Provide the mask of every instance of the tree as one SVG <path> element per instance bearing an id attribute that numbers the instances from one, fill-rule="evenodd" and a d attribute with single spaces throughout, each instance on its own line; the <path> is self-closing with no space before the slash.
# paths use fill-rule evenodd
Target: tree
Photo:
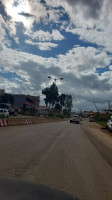
<path id="1" fill-rule="evenodd" d="M 58 98 L 58 94 L 59 96 L 58 91 L 58 89 L 55 83 L 53 83 L 50 87 L 50 96 L 51 94 L 50 103 L 52 104 L 52 108 L 55 104 L 56 102 L 57 104 Z"/>
<path id="2" fill-rule="evenodd" d="M 49 102 L 50 104 L 50 88 L 44 88 L 46 89 L 42 90 L 42 94 L 43 94 L 47 97 L 45 98 L 44 99 L 44 100 L 47 107 Z"/>
<path id="3" fill-rule="evenodd" d="M 60 111 L 61 113 L 62 109 L 64 114 L 65 112 L 65 116 L 71 115 L 70 114 L 72 106 L 72 96 L 67 94 L 67 95 L 63 93 L 60 96 L 58 93 L 58 89 L 55 83 L 53 83 L 50 87 L 49 89 L 48 87 L 42 90 L 42 94 L 44 94 L 46 96 L 44 100 L 47 107 L 48 103 L 51 109 L 52 107 L 52 111 L 58 112 Z"/>
<path id="4" fill-rule="evenodd" d="M 58 89 L 55 83 L 54 83 L 49 87 L 51 88 L 44 88 L 46 89 L 42 90 L 42 94 L 43 94 L 47 97 L 43 100 L 45 100 L 45 104 L 47 105 L 49 105 L 47 104 L 52 105 L 53 108 L 56 102 L 58 102 Z"/>
<path id="5" fill-rule="evenodd" d="M 58 98 L 59 100 L 59 104 L 60 102 L 61 107 L 64 107 L 65 103 L 66 95 L 62 93 Z"/>
<path id="6" fill-rule="evenodd" d="M 66 95 L 65 102 L 64 101 L 64 106 L 67 111 L 71 112 L 72 106 L 72 96 L 70 95 Z"/>
<path id="7" fill-rule="evenodd" d="M 60 104 L 58 103 L 55 104 L 55 109 L 59 111 L 61 111 L 62 108 Z"/>

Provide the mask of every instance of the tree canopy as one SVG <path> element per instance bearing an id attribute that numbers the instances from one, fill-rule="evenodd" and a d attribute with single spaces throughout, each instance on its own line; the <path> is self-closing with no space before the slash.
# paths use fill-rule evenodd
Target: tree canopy
<path id="1" fill-rule="evenodd" d="M 58 89 L 55 83 L 54 83 L 49 87 L 51 88 L 44 88 L 46 89 L 42 90 L 42 94 L 43 94 L 47 97 L 43 100 L 45 100 L 45 104 L 48 105 L 48 103 L 50 107 L 50 104 L 53 108 L 56 103 L 57 101 L 58 103 L 58 97 L 59 93 L 58 95 Z"/>
<path id="2" fill-rule="evenodd" d="M 58 111 L 64 110 L 65 111 L 68 113 L 70 113 L 72 108 L 72 96 L 68 94 L 65 94 L 63 93 L 59 95 L 58 90 L 58 88 L 56 84 L 54 83 L 48 88 L 47 86 L 46 88 L 42 90 L 42 94 L 46 95 L 45 96 L 44 100 L 47 107 L 49 104 L 49 107 L 56 109 Z"/>

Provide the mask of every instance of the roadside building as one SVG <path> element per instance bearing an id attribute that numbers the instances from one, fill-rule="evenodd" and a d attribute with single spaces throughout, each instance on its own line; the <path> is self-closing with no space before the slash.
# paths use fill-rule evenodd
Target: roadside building
<path id="1" fill-rule="evenodd" d="M 14 104 L 12 105 L 16 106 L 22 110 L 22 112 L 26 112 L 32 114 L 36 114 L 36 113 L 39 108 L 40 101 L 40 97 L 38 96 L 25 95 L 21 94 L 17 94 L 15 95 L 14 96 Z"/>
<path id="2" fill-rule="evenodd" d="M 22 112 L 27 112 L 31 114 L 36 114 L 39 109 L 40 103 L 40 98 L 39 96 L 35 96 L 20 94 L 11 94 L 5 93 L 5 90 L 4 89 L 0 89 L 0 107 L 3 108 L 7 109 L 10 113 L 11 115 L 20 114 Z M 6 101 L 5 101 L 1 103 L 1 100 L 4 95 L 8 94 L 6 95 L 12 95 L 14 102 L 11 104 L 8 100 L 6 104 Z"/>
<path id="3" fill-rule="evenodd" d="M 5 89 L 0 89 L 0 102 L 2 97 L 5 93 Z"/>

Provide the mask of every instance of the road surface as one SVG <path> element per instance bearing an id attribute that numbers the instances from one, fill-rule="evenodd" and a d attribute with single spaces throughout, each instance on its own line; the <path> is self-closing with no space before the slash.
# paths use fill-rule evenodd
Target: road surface
<path id="1" fill-rule="evenodd" d="M 0 128 L 0 176 L 5 177 L 11 177 L 23 180 L 46 185 L 52 188 L 58 189 L 75 195 L 83 200 L 112 200 L 112 137 L 103 133 L 96 129 L 89 127 L 89 123 L 87 120 L 83 120 L 80 124 L 71 124 L 67 121 L 50 123 L 36 125 L 32 125 L 12 127 L 8 127 Z"/>

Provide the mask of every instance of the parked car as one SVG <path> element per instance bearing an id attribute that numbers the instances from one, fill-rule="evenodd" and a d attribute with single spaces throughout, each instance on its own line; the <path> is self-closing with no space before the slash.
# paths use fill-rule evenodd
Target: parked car
<path id="1" fill-rule="evenodd" d="M 89 117 L 89 122 L 94 122 L 95 120 L 96 119 L 92 116 Z"/>
<path id="2" fill-rule="evenodd" d="M 75 122 L 79 124 L 80 123 L 80 119 L 78 115 L 73 115 L 75 116 L 71 116 L 70 121 L 70 123 Z"/>
<path id="3" fill-rule="evenodd" d="M 112 131 L 112 117 L 111 115 L 110 120 L 108 120 L 107 125 L 107 129 L 111 131 Z"/>
<path id="4" fill-rule="evenodd" d="M 2 115 L 2 113 L 5 117 L 9 117 L 9 113 L 8 110 L 4 109 L 0 109 L 0 115 Z"/>
<path id="5" fill-rule="evenodd" d="M 81 116 L 80 116 L 78 116 L 81 122 L 82 118 Z"/>

